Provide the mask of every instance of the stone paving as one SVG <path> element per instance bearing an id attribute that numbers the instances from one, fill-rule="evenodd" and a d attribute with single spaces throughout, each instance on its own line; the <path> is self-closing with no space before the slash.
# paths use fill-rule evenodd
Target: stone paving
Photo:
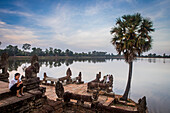
<path id="1" fill-rule="evenodd" d="M 87 90 L 87 83 L 83 84 L 72 84 L 66 85 L 64 86 L 64 90 L 65 92 L 68 91 L 72 93 L 84 95 L 88 95 L 92 96 L 92 93 L 88 93 Z M 56 100 L 57 96 L 55 93 L 55 87 L 53 86 L 40 85 L 43 87 L 46 87 L 46 93 L 45 93 L 48 98 L 54 100 Z M 100 95 L 98 99 L 98 101 L 101 101 L 99 102 L 105 105 L 109 105 L 114 99 L 110 97 Z"/>
<path id="2" fill-rule="evenodd" d="M 9 91 L 8 84 L 9 86 L 9 83 L 1 81 L 0 82 L 0 94 L 4 93 Z"/>
<path id="3" fill-rule="evenodd" d="M 64 88 L 65 93 L 67 91 L 68 91 L 72 93 L 74 93 L 84 95 L 91 95 L 91 94 L 86 92 L 87 86 L 87 84 L 78 84 L 80 85 L 74 84 L 68 84 L 70 85 L 65 85 Z M 50 99 L 52 100 L 56 100 L 57 96 L 55 92 L 55 87 L 53 86 L 45 85 L 41 85 L 42 87 L 46 87 L 46 91 L 45 95 Z"/>
<path id="4" fill-rule="evenodd" d="M 64 90 L 65 92 L 68 91 L 72 93 L 84 95 L 92 95 L 92 93 L 88 93 L 87 90 L 87 83 L 83 84 L 72 84 L 66 85 L 64 86 Z M 52 100 L 56 100 L 57 98 L 57 96 L 55 92 L 55 87 L 53 86 L 45 85 L 41 85 L 42 87 L 46 87 L 46 92 L 45 94 L 48 98 Z M 98 99 L 98 101 L 104 105 L 109 106 L 111 104 L 114 99 L 114 98 L 106 96 L 100 95 Z M 116 106 L 118 105 L 114 106 L 116 105 L 111 105 L 111 107 L 113 107 L 123 109 L 135 111 L 137 110 L 136 107 L 124 106 L 122 105 L 118 106 L 120 105 Z M 119 95 L 114 96 L 117 98 L 118 98 L 122 97 Z M 72 102 L 76 102 L 76 101 L 71 99 Z M 134 103 L 133 104 L 134 106 Z"/>

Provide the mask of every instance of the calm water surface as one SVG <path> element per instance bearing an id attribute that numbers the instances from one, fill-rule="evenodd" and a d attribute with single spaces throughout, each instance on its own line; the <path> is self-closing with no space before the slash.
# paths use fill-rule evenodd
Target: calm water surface
<path id="1" fill-rule="evenodd" d="M 147 104 L 149 108 L 150 113 L 170 113 L 170 63 L 170 59 L 150 59 L 146 58 L 142 59 L 142 58 L 134 61 L 133 69 L 132 82 L 130 93 L 129 97 L 137 102 L 140 97 L 146 96 L 147 98 Z M 82 72 L 83 77 L 82 77 L 85 82 L 87 82 L 93 80 L 98 72 L 101 71 L 103 76 L 107 74 L 113 74 L 114 78 L 113 88 L 115 93 L 118 94 L 123 94 L 126 84 L 128 76 L 128 64 L 123 61 L 125 60 L 116 59 L 108 60 L 102 59 L 104 60 L 91 60 L 75 61 L 71 60 L 51 61 L 44 61 L 40 62 L 41 68 L 40 67 L 40 72 L 38 75 L 42 80 L 43 76 L 43 73 L 46 72 L 48 76 L 57 78 L 60 77 L 65 76 L 66 71 L 68 67 L 70 67 L 72 71 L 73 77 L 77 76 L 80 71 Z M 28 65 L 29 67 L 30 63 L 26 61 L 10 61 L 9 65 L 10 77 L 9 79 L 12 79 L 13 75 L 17 72 L 19 72 L 24 75 L 23 67 Z"/>

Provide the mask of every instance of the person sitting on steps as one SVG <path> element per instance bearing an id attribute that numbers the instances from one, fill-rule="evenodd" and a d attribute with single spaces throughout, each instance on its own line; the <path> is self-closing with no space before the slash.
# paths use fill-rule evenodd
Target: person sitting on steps
<path id="1" fill-rule="evenodd" d="M 13 92 L 15 92 L 17 97 L 21 97 L 22 94 L 22 96 L 24 96 L 23 89 L 23 82 L 22 82 L 20 77 L 20 73 L 16 73 L 14 77 L 15 78 L 11 80 L 9 84 L 9 89 Z M 21 93 L 21 95 L 19 93 L 20 91 Z"/>

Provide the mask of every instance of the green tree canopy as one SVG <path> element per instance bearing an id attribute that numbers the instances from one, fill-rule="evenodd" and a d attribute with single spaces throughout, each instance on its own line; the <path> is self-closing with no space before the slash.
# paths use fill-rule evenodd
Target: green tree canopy
<path id="1" fill-rule="evenodd" d="M 126 62 L 131 62 L 137 55 L 141 55 L 142 53 L 147 51 L 151 49 L 151 44 L 152 40 L 150 35 L 149 34 L 149 33 L 154 31 L 152 21 L 151 22 L 149 18 L 143 18 L 138 12 L 137 14 L 131 15 L 125 15 L 121 17 L 123 18 L 118 18 L 116 22 L 116 26 L 112 28 L 111 33 L 112 35 L 113 33 L 112 43 L 116 48 L 116 49 L 119 54 L 123 54 L 125 57 Z"/>
<path id="2" fill-rule="evenodd" d="M 25 43 L 24 45 L 23 43 L 22 49 L 27 50 L 29 50 L 31 47 L 31 45 L 27 43 Z"/>

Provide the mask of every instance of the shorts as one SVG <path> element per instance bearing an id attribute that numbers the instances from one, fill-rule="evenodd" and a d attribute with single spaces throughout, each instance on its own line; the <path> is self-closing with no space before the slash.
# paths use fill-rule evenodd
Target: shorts
<path id="1" fill-rule="evenodd" d="M 23 84 L 20 84 L 18 88 L 17 85 L 18 84 L 15 84 L 9 89 L 13 92 L 15 92 L 23 87 Z"/>

